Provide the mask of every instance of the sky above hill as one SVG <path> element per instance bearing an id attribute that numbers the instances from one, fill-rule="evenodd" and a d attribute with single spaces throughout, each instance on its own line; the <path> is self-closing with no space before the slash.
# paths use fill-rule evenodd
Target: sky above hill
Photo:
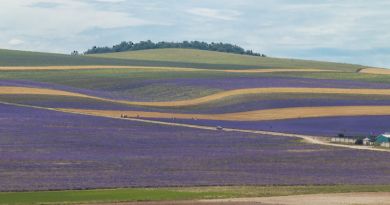
<path id="1" fill-rule="evenodd" d="M 196 40 L 232 43 L 270 56 L 322 60 L 353 63 L 390 68 L 390 1 L 386 0 L 369 1 L 365 0 L 207 0 L 150 0 L 146 1 L 134 0 L 2 0 L 0 7 L 0 48 L 69 53 L 73 50 L 83 51 L 95 45 L 100 46 L 110 46 L 125 40 L 130 41 L 150 40 L 157 41 L 171 41 Z"/>

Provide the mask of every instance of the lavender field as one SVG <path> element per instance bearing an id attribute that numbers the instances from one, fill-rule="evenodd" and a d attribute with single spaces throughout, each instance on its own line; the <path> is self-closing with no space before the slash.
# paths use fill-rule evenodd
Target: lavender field
<path id="1" fill-rule="evenodd" d="M 306 144 L 291 138 L 238 133 L 228 133 L 216 131 L 208 131 L 185 128 L 154 125 L 128 121 L 77 115 L 4 105 L 0 105 L 0 171 L 1 191 L 24 190 L 73 189 L 120 187 L 224 185 L 283 185 L 306 184 L 386 184 L 390 182 L 388 175 L 390 160 L 387 153 L 368 151 L 359 151 Z"/>
<path id="2" fill-rule="evenodd" d="M 294 138 L 169 126 L 93 116 L 71 114 L 58 111 L 65 108 L 123 111 L 141 111 L 171 113 L 215 114 L 283 108 L 334 106 L 390 106 L 390 95 L 312 93 L 266 93 L 237 95 L 191 106 L 158 107 L 142 105 L 131 105 L 114 100 L 141 101 L 173 101 L 199 98 L 225 91 L 247 88 L 275 88 L 286 87 L 311 88 L 390 89 L 390 85 L 385 78 L 365 74 L 357 80 L 355 72 L 347 74 L 351 78 L 327 77 L 316 79 L 307 76 L 289 77 L 290 73 L 267 74 L 227 73 L 210 71 L 190 72 L 169 71 L 149 72 L 139 70 L 116 70 L 110 69 L 88 70 L 64 70 L 52 71 L 0 71 L 0 88 L 13 87 L 43 88 L 85 94 L 93 98 L 37 93 L 0 93 L 0 191 L 52 190 L 133 187 L 156 187 L 234 185 L 312 185 L 361 184 L 374 185 L 390 183 L 389 171 L 390 161 L 387 152 L 367 151 L 316 145 Z M 163 119 L 151 118 L 154 120 L 204 126 L 260 130 L 331 137 L 340 133 L 363 136 L 380 134 L 390 130 L 390 116 L 378 116 L 330 117 L 264 121 L 227 121 Z M 58 109 L 57 111 L 41 109 L 33 106 Z M 338 76 L 337 71 L 328 75 Z"/>
<path id="3" fill-rule="evenodd" d="M 351 205 L 390 202 L 390 58 L 389 1 L 379 0 L 374 2 L 356 1 L 255 1 L 251 0 L 187 1 L 84 0 L 80 1 L 3 0 L 0 9 L 0 205 L 61 204 L 206 204 L 310 204 L 314 198 L 324 205 L 334 202 Z"/>
<path id="4" fill-rule="evenodd" d="M 296 87 L 319 88 L 354 88 L 377 89 L 390 89 L 390 83 L 369 82 L 353 80 L 315 79 L 309 78 L 287 77 L 263 76 L 247 76 L 247 74 L 220 74 L 216 76 L 212 73 L 202 75 L 198 76 L 197 72 L 193 73 L 186 73 L 178 75 L 177 72 L 164 72 L 164 75 L 160 75 L 146 72 L 140 76 L 134 75 L 125 76 L 118 76 L 113 79 L 109 77 L 97 77 L 105 74 L 106 72 L 111 75 L 108 71 L 103 70 L 101 71 L 96 71 L 95 75 L 88 73 L 80 73 L 76 71 L 70 71 L 66 73 L 70 79 L 57 79 L 50 75 L 45 78 L 36 79 L 32 78 L 31 73 L 19 76 L 6 78 L 0 76 L 0 86 L 9 86 L 30 87 L 56 89 L 100 97 L 114 99 L 141 101 L 178 100 L 199 97 L 225 90 L 230 90 L 247 88 L 276 87 Z M 43 77 L 49 74 L 42 72 Z M 165 96 L 161 95 L 162 92 Z"/>
<path id="5" fill-rule="evenodd" d="M 238 122 L 226 121 L 190 119 L 167 119 L 153 118 L 153 120 L 199 125 L 208 126 L 215 126 L 213 127 L 221 126 L 226 128 L 230 128 L 254 130 L 262 130 L 287 133 L 301 134 L 317 136 L 332 137 L 336 136 L 339 134 L 362 136 L 377 135 L 387 132 L 389 129 L 389 124 L 390 116 L 355 116 L 351 117 L 324 117 L 312 118 L 292 119 L 282 120 L 260 121 L 250 121 Z"/>

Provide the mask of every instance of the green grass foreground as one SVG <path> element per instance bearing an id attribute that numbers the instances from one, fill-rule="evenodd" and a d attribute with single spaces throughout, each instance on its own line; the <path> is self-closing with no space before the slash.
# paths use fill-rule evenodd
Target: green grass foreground
<path id="1" fill-rule="evenodd" d="M 186 200 L 209 199 L 231 198 L 244 197 L 258 197 L 277 196 L 326 193 L 370 192 L 390 192 L 390 185 L 337 185 L 333 186 L 244 186 L 240 187 L 236 186 L 230 187 L 199 187 L 177 188 L 139 188 L 117 189 L 85 190 L 59 191 L 22 192 L 6 192 L 0 193 L 0 204 L 61 204 L 84 203 L 124 202 L 147 201 L 167 201 Z"/>

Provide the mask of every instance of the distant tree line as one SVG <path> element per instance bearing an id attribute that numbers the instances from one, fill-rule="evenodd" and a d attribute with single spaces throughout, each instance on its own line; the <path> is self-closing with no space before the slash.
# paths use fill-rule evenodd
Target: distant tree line
<path id="1" fill-rule="evenodd" d="M 124 41 L 118 44 L 111 47 L 99 47 L 95 46 L 83 53 L 85 54 L 89 54 L 110 53 L 128 51 L 133 51 L 150 49 L 169 48 L 184 48 L 204 50 L 223 52 L 247 55 L 256 56 L 266 57 L 266 55 L 254 52 L 251 50 L 246 50 L 239 46 L 226 43 L 211 43 L 196 41 L 171 42 L 163 42 L 165 41 L 155 43 L 149 40 L 147 41 L 142 41 L 135 43 L 131 41 L 128 42 Z"/>

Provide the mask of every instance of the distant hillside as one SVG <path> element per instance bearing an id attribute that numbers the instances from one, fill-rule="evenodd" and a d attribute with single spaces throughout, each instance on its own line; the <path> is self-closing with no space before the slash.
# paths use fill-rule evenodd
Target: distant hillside
<path id="1" fill-rule="evenodd" d="M 124 41 L 118 44 L 111 47 L 97 47 L 95 46 L 83 53 L 86 54 L 111 53 L 129 51 L 146 50 L 150 49 L 173 48 L 182 48 L 204 50 L 231 53 L 246 55 L 266 57 L 264 54 L 257 53 L 250 50 L 246 50 L 239 46 L 227 43 L 209 43 L 197 41 L 170 42 L 159 42 L 155 43 L 149 40 L 147 41 L 141 41 L 137 43 L 129 42 Z M 78 52 L 74 51 L 73 53 L 75 54 Z"/>
<path id="2" fill-rule="evenodd" d="M 12 50 L 0 49 L 0 66 L 42 66 L 83 65 L 118 65 L 141 66 L 171 67 L 205 68 L 210 69 L 244 69 L 259 68 L 259 66 L 232 65 L 224 64 L 212 64 L 200 63 L 178 62 L 161 61 L 151 60 L 131 59 L 127 59 L 105 58 L 101 56 L 98 58 L 90 56 L 82 55 L 74 56 L 70 55 L 36 52 L 24 51 Z"/>
<path id="3" fill-rule="evenodd" d="M 363 66 L 350 64 L 315 61 L 291 59 L 273 58 L 267 57 L 267 58 L 234 54 L 200 50 L 192 49 L 150 49 L 152 50 L 133 51 L 102 54 L 87 55 L 89 56 L 107 58 L 141 60 L 168 62 L 195 63 L 217 64 L 250 66 L 254 66 L 258 68 L 314 68 L 335 70 L 354 71 L 363 68 Z"/>
<path id="4" fill-rule="evenodd" d="M 211 69 L 250 69 L 273 68 L 298 68 L 323 69 L 349 71 L 354 72 L 365 67 L 358 65 L 313 61 L 289 59 L 269 58 L 226 53 L 191 49 L 156 49 L 136 51 L 87 55 L 80 55 L 76 56 L 60 54 L 9 50 L 0 49 L 0 66 L 45 66 L 68 65 L 118 65 L 141 66 L 172 67 L 204 68 Z"/>
<path id="5" fill-rule="evenodd" d="M 38 66 L 61 65 L 109 65 L 113 64 L 115 65 L 122 64 L 126 64 L 127 60 L 122 60 L 104 59 L 102 58 L 100 59 L 83 56 L 71 56 L 69 55 L 37 52 L 21 51 L 0 49 L 0 66 Z"/>

